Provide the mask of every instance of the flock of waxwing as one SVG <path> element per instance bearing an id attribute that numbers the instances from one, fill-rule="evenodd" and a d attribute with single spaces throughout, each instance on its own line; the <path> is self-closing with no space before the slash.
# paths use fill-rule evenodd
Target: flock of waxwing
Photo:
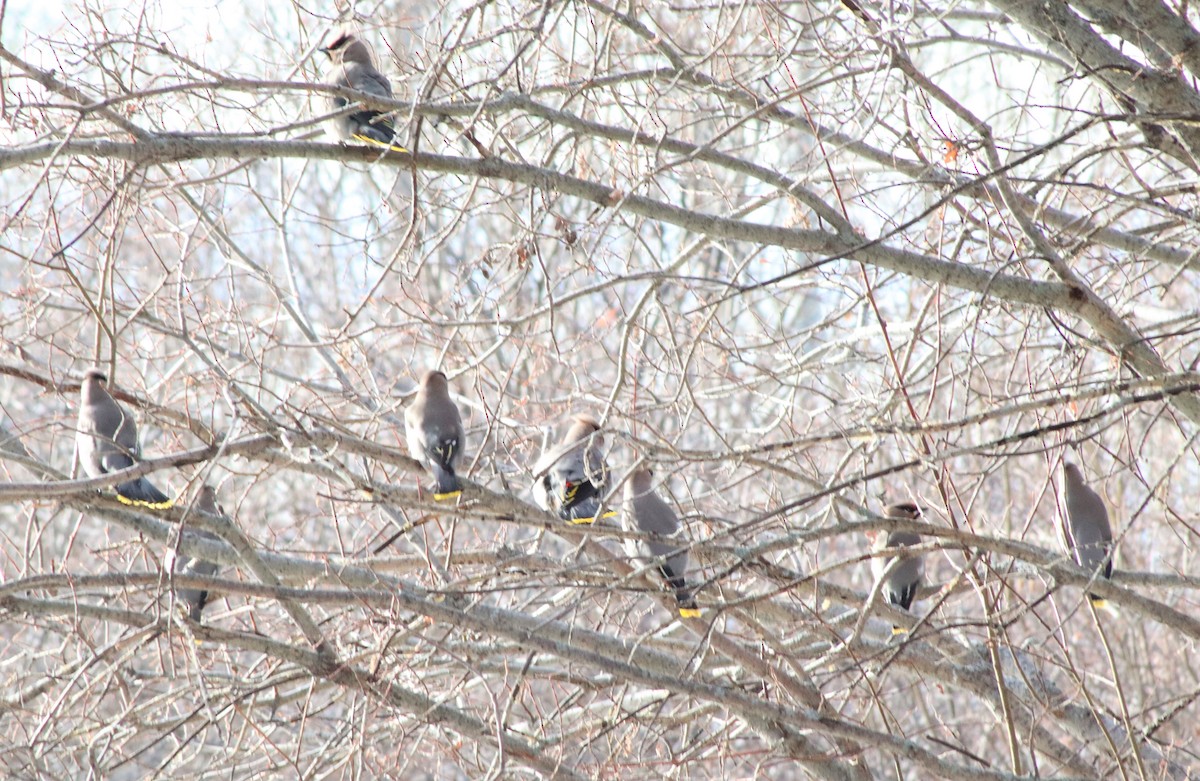
<path id="1" fill-rule="evenodd" d="M 589 414 L 575 414 L 561 441 L 541 455 L 533 467 L 534 495 L 539 505 L 571 524 L 589 523 L 618 514 L 606 506 L 609 471 L 604 460 L 600 423 Z M 430 370 L 422 376 L 417 394 L 405 412 L 406 443 L 411 456 L 429 470 L 435 479 L 434 498 L 443 502 L 462 493 L 457 471 L 464 455 L 465 437 L 461 416 L 450 395 L 446 374 Z M 673 592 L 681 618 L 700 616 L 693 587 L 688 584 L 689 555 L 686 546 L 673 541 L 682 527 L 674 509 L 654 492 L 652 471 L 638 468 L 624 483 L 624 526 L 650 536 L 649 540 L 625 543 L 631 555 L 655 565 Z M 142 457 L 135 422 L 107 390 L 105 373 L 92 368 L 82 382 L 76 443 L 78 459 L 87 475 L 94 477 L 132 467 Z M 1098 494 L 1087 485 L 1078 466 L 1064 464 L 1066 510 L 1060 522 L 1064 544 L 1079 565 L 1108 579 L 1112 573 L 1112 532 L 1106 508 Z M 871 533 L 872 569 L 888 604 L 909 611 L 924 582 L 924 564 L 920 555 L 905 551 L 921 542 L 918 534 L 896 531 Z M 374 64 L 369 47 L 351 33 L 342 33 L 323 49 L 335 68 L 329 85 L 385 99 L 394 97 L 390 83 Z M 340 94 L 330 97 L 331 131 L 340 140 L 356 140 L 391 151 L 408 152 L 397 140 L 395 127 L 385 113 L 360 106 Z M 174 502 L 144 477 L 137 477 L 115 486 L 120 501 L 159 510 L 171 507 Z M 209 594 L 204 590 L 180 589 L 177 595 L 192 619 L 198 621 Z M 191 557 L 174 561 L 175 572 L 206 576 L 216 574 L 216 565 Z M 204 484 L 192 506 L 205 513 L 222 515 L 213 488 Z M 922 517 L 921 508 L 910 502 L 887 507 L 884 517 L 912 521 Z M 1104 600 L 1089 594 L 1092 603 L 1101 607 Z M 215 540 L 211 532 L 196 533 Z"/>
<path id="2" fill-rule="evenodd" d="M 573 415 L 563 439 L 540 456 L 533 466 L 533 493 L 538 504 L 570 524 L 586 524 L 618 514 L 607 506 L 610 471 L 605 461 L 599 422 L 588 414 Z M 674 509 L 654 491 L 652 471 L 638 467 L 624 482 L 621 518 L 626 529 L 647 535 L 647 539 L 624 541 L 628 554 L 657 568 L 674 595 L 680 618 L 695 618 L 702 615 L 688 578 L 689 560 L 687 546 L 677 541 L 682 526 Z M 406 442 L 411 456 L 427 468 L 435 480 L 434 500 L 443 501 L 458 497 L 462 491 L 457 471 L 467 442 L 461 416 L 450 394 L 446 374 L 430 370 L 422 376 L 417 392 L 405 411 Z M 91 478 L 133 467 L 142 456 L 135 421 L 106 389 L 107 376 L 97 368 L 87 371 L 82 382 L 76 441 L 77 455 L 84 470 Z M 1064 464 L 1065 510 L 1061 519 L 1062 540 L 1078 565 L 1102 578 L 1112 577 L 1113 536 L 1106 507 L 1099 495 L 1086 484 L 1078 466 Z M 924 564 L 920 554 L 908 551 L 922 541 L 918 534 L 900 530 L 871 531 L 872 571 L 886 603 L 908 612 L 924 583 Z M 143 476 L 116 484 L 117 499 L 127 504 L 157 509 L 170 508 L 174 502 Z M 209 593 L 199 589 L 179 589 L 176 595 L 192 620 L 199 621 Z M 178 573 L 211 576 L 217 572 L 216 564 L 192 557 L 178 557 L 171 568 Z M 212 487 L 202 484 L 191 507 L 211 515 L 224 515 Z M 922 518 L 922 509 L 913 503 L 900 503 L 885 508 L 886 519 L 915 520 Z M 217 539 L 211 532 L 189 532 L 208 539 Z M 1092 604 L 1102 607 L 1105 601 L 1089 594 Z M 907 631 L 897 625 L 895 635 Z"/>

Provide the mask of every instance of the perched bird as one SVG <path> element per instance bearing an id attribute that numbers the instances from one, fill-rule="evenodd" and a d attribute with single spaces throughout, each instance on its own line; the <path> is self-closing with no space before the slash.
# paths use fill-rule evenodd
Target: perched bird
<path id="1" fill-rule="evenodd" d="M 591 524 L 600 510 L 602 492 L 609 474 L 602 453 L 604 442 L 598 421 L 588 414 L 576 414 L 560 443 L 543 453 L 534 466 L 535 490 L 539 502 L 545 509 L 555 511 L 565 520 L 573 524 Z M 615 516 L 615 511 L 606 511 L 604 517 Z"/>
<path id="2" fill-rule="evenodd" d="M 434 499 L 441 500 L 455 497 L 462 492 L 455 470 L 462 457 L 465 435 L 458 409 L 450 397 L 446 375 L 439 371 L 427 371 L 423 376 L 415 398 L 405 411 L 406 436 L 408 449 L 411 457 L 423 463 L 434 475 L 437 485 Z"/>
<path id="3" fill-rule="evenodd" d="M 334 86 L 347 88 L 390 100 L 393 94 L 390 82 L 375 66 L 368 46 L 354 35 L 347 33 L 339 36 L 330 44 L 322 49 L 330 58 L 334 66 L 334 74 L 329 83 Z M 409 152 L 395 141 L 396 132 L 393 124 L 382 112 L 365 107 L 348 114 L 343 113 L 330 120 L 335 136 L 343 140 L 351 139 L 401 152 Z M 335 94 L 330 99 L 331 110 L 339 112 L 351 105 L 351 100 Z"/>
<path id="4" fill-rule="evenodd" d="M 135 422 L 131 415 L 115 401 L 106 389 L 107 377 L 100 369 L 94 368 L 87 371 L 81 386 L 81 398 L 76 435 L 76 451 L 81 464 L 88 477 L 96 477 L 133 466 L 141 459 L 141 452 Z M 116 485 L 115 489 L 119 500 L 127 504 L 163 509 L 171 507 L 173 502 L 144 476 Z"/>
<path id="5" fill-rule="evenodd" d="M 1064 463 L 1064 478 L 1066 501 L 1066 512 L 1060 518 L 1060 528 L 1065 546 L 1078 565 L 1092 573 L 1102 566 L 1102 576 L 1107 579 L 1111 577 L 1113 570 L 1113 535 L 1107 510 L 1099 494 L 1087 485 L 1079 467 L 1071 463 Z M 1097 608 L 1105 607 L 1107 603 L 1103 598 L 1089 593 L 1090 602 Z"/>
<path id="6" fill-rule="evenodd" d="M 172 568 L 174 572 L 187 575 L 210 576 L 215 575 L 219 569 L 217 564 L 196 557 L 178 556 L 175 560 Z M 209 598 L 209 591 L 202 589 L 181 588 L 176 591 L 177 597 L 188 609 L 189 617 L 198 623 Z M 224 515 L 224 511 L 217 503 L 215 489 L 206 484 L 201 487 L 194 505 L 196 509 L 211 515 Z M 195 530 L 190 533 L 202 538 L 217 541 L 218 537 L 207 530 Z"/>
<path id="7" fill-rule="evenodd" d="M 924 578 L 924 564 L 922 556 L 898 554 L 898 556 L 872 557 L 872 571 L 876 580 L 884 576 L 895 557 L 901 558 L 891 569 L 882 585 L 883 594 L 889 604 L 906 611 L 910 609 Z M 920 536 L 912 532 L 894 531 L 886 533 L 877 530 L 869 533 L 873 552 L 916 545 L 921 542 Z M 902 503 L 886 507 L 884 517 L 911 520 L 922 518 L 921 508 L 912 503 Z M 893 635 L 906 634 L 908 629 L 893 625 Z"/>
<path id="8" fill-rule="evenodd" d="M 654 534 L 664 537 L 675 537 L 681 528 L 677 515 L 668 504 L 655 493 L 651 484 L 652 472 L 647 469 L 639 469 L 632 474 L 625 484 L 624 493 L 625 506 L 624 523 L 630 530 Z M 679 615 L 683 618 L 695 618 L 701 616 L 701 612 L 687 583 L 686 577 L 690 558 L 686 549 L 669 540 L 636 543 L 628 540 L 626 544 L 632 557 L 638 558 L 666 557 L 659 566 L 660 571 L 675 593 Z"/>

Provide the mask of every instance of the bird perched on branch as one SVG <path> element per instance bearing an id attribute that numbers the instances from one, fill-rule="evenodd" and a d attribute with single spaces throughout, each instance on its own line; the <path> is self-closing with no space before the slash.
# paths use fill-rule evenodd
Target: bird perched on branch
<path id="1" fill-rule="evenodd" d="M 623 521 L 630 530 L 657 535 L 664 538 L 675 537 L 679 533 L 681 526 L 675 511 L 653 491 L 652 472 L 647 469 L 639 469 L 632 474 L 625 484 Z M 671 540 L 664 539 L 644 542 L 626 541 L 626 547 L 634 558 L 663 558 L 657 567 L 675 593 L 680 618 L 696 618 L 702 615 L 686 578 L 689 562 L 688 550 Z"/>
<path id="2" fill-rule="evenodd" d="M 1107 509 L 1100 495 L 1086 484 L 1081 469 L 1073 463 L 1064 463 L 1063 471 L 1066 503 L 1065 513 L 1060 516 L 1060 530 L 1063 543 L 1078 565 L 1091 573 L 1101 568 L 1101 576 L 1110 580 L 1113 570 L 1113 535 Z M 1102 608 L 1107 605 L 1106 599 L 1089 593 L 1088 598 L 1095 607 Z"/>
<path id="3" fill-rule="evenodd" d="M 571 419 L 571 424 L 560 442 L 554 447 L 543 453 L 534 466 L 535 494 L 539 504 L 545 509 L 557 512 L 563 519 L 573 524 L 592 524 L 600 509 L 602 491 L 607 483 L 608 473 L 602 451 L 604 442 L 598 421 L 588 414 L 576 414 Z M 616 511 L 606 511 L 604 517 L 614 516 Z"/>
<path id="4" fill-rule="evenodd" d="M 90 477 L 97 477 L 131 467 L 141 460 L 141 450 L 134 418 L 107 392 L 107 375 L 97 367 L 87 370 L 81 386 L 81 397 L 76 434 L 76 451 L 83 470 Z M 142 476 L 114 486 L 119 499 L 123 503 L 164 510 L 172 506 L 172 500 L 150 482 L 146 477 Z"/>
<path id="5" fill-rule="evenodd" d="M 219 565 L 197 557 L 185 556 L 177 556 L 172 567 L 173 572 L 190 575 L 211 576 L 217 573 Z M 176 590 L 177 598 L 187 607 L 189 616 L 194 621 L 199 622 L 203 610 L 209 599 L 209 592 L 204 589 L 181 588 Z M 210 515 L 224 515 L 224 511 L 217 502 L 215 489 L 206 484 L 201 486 L 195 501 L 195 508 Z M 218 540 L 217 536 L 206 530 L 195 530 L 190 533 L 205 539 Z"/>
<path id="6" fill-rule="evenodd" d="M 437 487 L 434 497 L 437 501 L 452 498 L 462 493 L 455 470 L 462 457 L 465 435 L 458 409 L 450 397 L 446 375 L 439 371 L 427 371 L 422 377 L 419 389 L 413 401 L 405 411 L 406 439 L 410 456 L 425 465 L 435 476 Z"/>
<path id="7" fill-rule="evenodd" d="M 896 555 L 872 558 L 872 570 L 875 578 L 886 577 L 882 585 L 883 593 L 888 604 L 909 611 L 924 580 L 924 563 L 921 555 L 908 555 L 901 553 Z M 898 531 L 886 532 L 877 530 L 867 533 L 874 552 L 916 545 L 921 542 L 920 536 L 912 532 Z M 884 511 L 884 516 L 890 518 L 916 520 L 922 517 L 921 508 L 912 503 L 902 503 L 888 506 Z M 893 625 L 893 635 L 908 633 L 906 628 Z M 896 558 L 901 560 L 891 567 Z"/>
<path id="8" fill-rule="evenodd" d="M 368 45 L 352 34 L 345 32 L 321 50 L 329 56 L 334 66 L 334 73 L 329 82 L 332 86 L 343 87 L 389 100 L 393 97 L 390 81 L 375 67 Z M 406 148 L 397 143 L 395 127 L 383 112 L 374 109 L 363 107 L 349 113 L 344 112 L 352 103 L 349 99 L 340 95 L 330 97 L 330 110 L 342 113 L 330 120 L 334 135 L 343 140 L 353 139 L 399 152 L 409 152 Z"/>

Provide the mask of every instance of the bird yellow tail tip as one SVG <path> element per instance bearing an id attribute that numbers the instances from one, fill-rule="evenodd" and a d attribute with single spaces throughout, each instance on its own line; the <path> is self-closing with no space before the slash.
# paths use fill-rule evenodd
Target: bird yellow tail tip
<path id="1" fill-rule="evenodd" d="M 684 608 L 680 607 L 678 611 L 679 616 L 686 619 L 695 618 L 700 618 L 702 615 L 702 611 L 698 608 Z"/>
<path id="2" fill-rule="evenodd" d="M 909 631 L 906 627 L 894 626 L 892 628 L 892 636 L 908 635 Z"/>
<path id="3" fill-rule="evenodd" d="M 452 492 L 440 493 L 435 493 L 433 496 L 436 501 L 442 501 L 455 498 L 461 495 L 461 490 L 457 490 Z"/>
<path id="4" fill-rule="evenodd" d="M 618 514 L 616 510 L 609 510 L 605 512 L 599 517 L 606 519 L 614 517 Z"/>
<path id="5" fill-rule="evenodd" d="M 567 520 L 570 525 L 590 525 L 594 523 L 596 517 L 581 517 L 577 518 L 573 518 Z"/>
<path id="6" fill-rule="evenodd" d="M 385 143 L 365 135 L 357 134 L 353 136 L 353 138 L 364 143 L 402 153 L 411 154 L 410 150 L 398 145 Z"/>
<path id="7" fill-rule="evenodd" d="M 1090 598 L 1091 603 L 1094 608 L 1099 609 L 1106 609 L 1111 608 L 1107 600 L 1103 598 Z"/>
<path id="8" fill-rule="evenodd" d="M 129 506 L 142 507 L 161 510 L 173 508 L 174 504 L 174 500 L 169 500 L 162 502 L 150 502 L 143 500 L 132 499 L 117 494 L 117 500 L 122 503 Z"/>

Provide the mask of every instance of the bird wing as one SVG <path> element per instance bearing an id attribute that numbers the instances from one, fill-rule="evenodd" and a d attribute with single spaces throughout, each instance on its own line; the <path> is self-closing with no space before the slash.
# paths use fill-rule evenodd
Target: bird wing
<path id="1" fill-rule="evenodd" d="M 1074 496 L 1068 496 L 1067 507 L 1062 526 L 1070 550 L 1077 563 L 1087 569 L 1094 569 L 1108 554 L 1112 546 L 1113 536 L 1107 510 L 1101 496 L 1088 486 L 1081 486 Z"/>
<path id="2" fill-rule="evenodd" d="M 108 473 L 132 466 L 140 456 L 135 423 L 116 402 L 110 399 L 104 399 L 81 409 L 77 442 L 80 457 L 90 474 L 94 469 L 98 474 Z"/>
<path id="3" fill-rule="evenodd" d="M 139 460 L 141 456 L 141 449 L 136 424 L 132 416 L 118 405 L 117 410 L 119 418 L 113 439 L 122 452 L 128 454 L 135 460 Z"/>
<path id="4" fill-rule="evenodd" d="M 1107 544 L 1111 544 L 1113 540 L 1113 534 L 1110 520 L 1107 508 L 1103 500 L 1098 493 L 1089 488 L 1088 491 L 1087 501 L 1092 507 L 1097 521 L 1096 530 L 1101 541 Z"/>
<path id="5" fill-rule="evenodd" d="M 370 66 L 359 63 L 350 63 L 345 66 L 344 73 L 346 84 L 349 88 L 375 96 L 390 99 L 394 96 L 388 80 L 376 69 Z"/>
<path id="6" fill-rule="evenodd" d="M 141 457 L 141 450 L 135 421 L 124 409 L 114 404 L 116 408 L 117 424 L 111 441 L 107 443 L 109 447 L 103 448 L 102 463 L 105 472 L 111 472 L 126 468 L 135 464 Z"/>
<path id="7" fill-rule="evenodd" d="M 673 509 L 663 500 L 654 493 L 638 496 L 634 501 L 634 519 L 639 531 L 658 535 L 672 539 L 680 530 L 679 520 Z M 679 574 L 686 573 L 688 561 L 687 550 L 680 550 L 683 544 L 673 539 L 645 541 L 641 548 L 652 557 L 667 556 L 667 564 Z"/>
<path id="8" fill-rule="evenodd" d="M 437 463 L 445 469 L 452 469 L 457 465 L 461 452 L 461 437 L 456 431 L 446 431 L 438 429 L 428 429 L 424 441 L 424 451 L 428 461 Z"/>
<path id="9" fill-rule="evenodd" d="M 889 577 L 886 586 L 888 594 L 888 601 L 905 609 L 910 609 L 923 578 L 923 563 L 920 558 L 907 558 L 897 563 Z"/>
<path id="10" fill-rule="evenodd" d="M 637 496 L 633 501 L 634 519 L 640 531 L 666 536 L 674 535 L 680 528 L 678 517 L 668 504 L 654 493 Z"/>

